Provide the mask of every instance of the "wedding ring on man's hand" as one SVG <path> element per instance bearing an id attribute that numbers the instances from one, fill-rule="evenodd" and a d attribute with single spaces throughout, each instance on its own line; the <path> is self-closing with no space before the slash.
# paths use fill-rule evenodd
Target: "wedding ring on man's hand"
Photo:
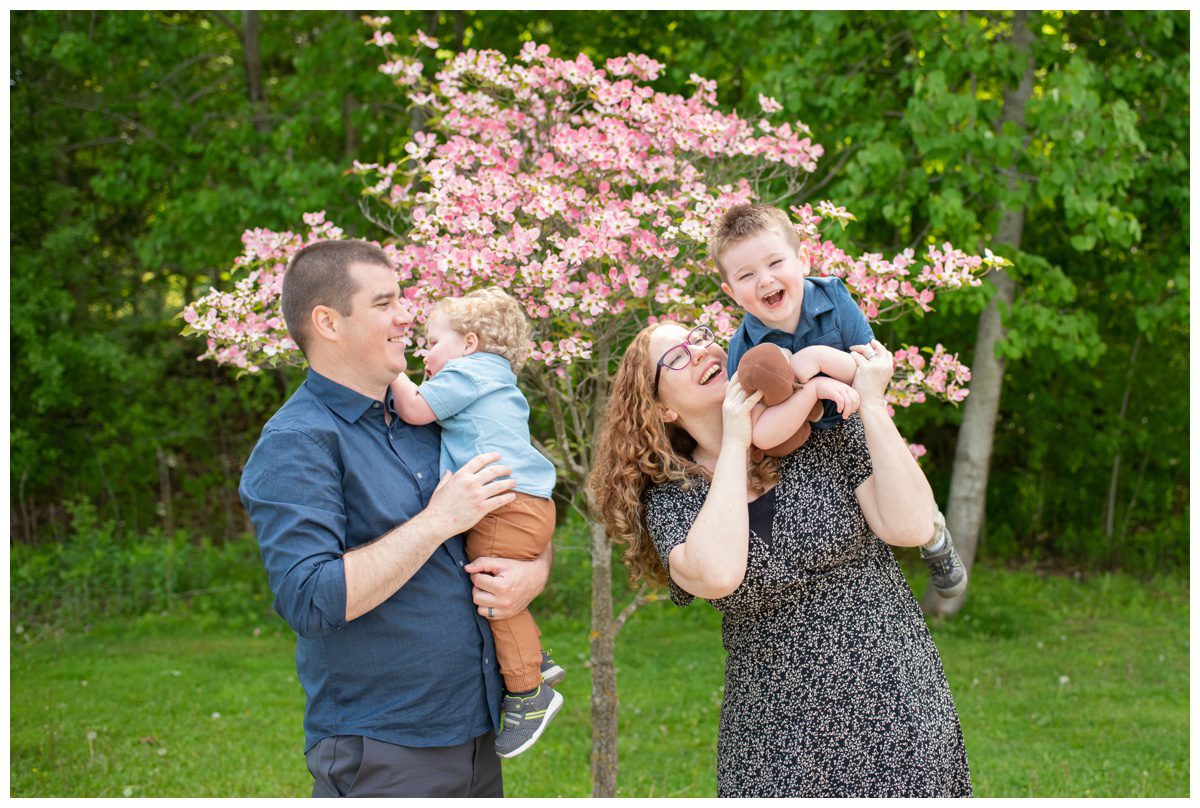
<path id="1" fill-rule="evenodd" d="M 494 619 L 494 608 L 489 606 L 487 609 L 487 619 Z"/>

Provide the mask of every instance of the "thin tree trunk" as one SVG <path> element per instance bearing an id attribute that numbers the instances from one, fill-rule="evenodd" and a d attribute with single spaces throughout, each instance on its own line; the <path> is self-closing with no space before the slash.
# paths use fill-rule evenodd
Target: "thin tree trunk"
<path id="1" fill-rule="evenodd" d="M 261 23 L 259 11 L 243 11 L 243 22 L 242 39 L 248 98 L 250 103 L 253 123 L 258 132 L 265 133 L 269 131 L 270 126 L 266 113 L 266 96 L 263 81 L 260 48 L 260 37 Z"/>
<path id="2" fill-rule="evenodd" d="M 1106 507 L 1105 526 L 1105 534 L 1108 546 L 1108 551 L 1111 558 L 1115 518 L 1115 511 L 1120 463 L 1122 455 L 1120 430 L 1126 417 L 1131 393 L 1136 359 L 1142 335 L 1139 331 L 1133 345 L 1126 378 L 1126 382 L 1116 426 L 1118 430 L 1118 440 L 1112 466 L 1108 498 Z"/>
<path id="3" fill-rule="evenodd" d="M 1122 537 L 1128 536 L 1129 530 L 1129 524 L 1139 496 L 1151 452 L 1150 448 L 1147 448 L 1143 455 L 1139 471 L 1130 500 L 1123 518 L 1120 532 Z"/>
<path id="4" fill-rule="evenodd" d="M 1000 308 L 1011 308 L 1016 292 L 1015 282 L 1003 271 L 992 271 L 986 278 L 996 291 L 979 318 L 976 346 L 972 366 L 972 380 L 957 441 L 946 518 L 947 526 L 967 571 L 973 566 L 986 512 L 986 492 L 1005 363 L 996 353 L 997 346 L 1004 338 Z M 1025 69 L 1019 85 L 1006 89 L 997 130 L 1010 121 L 1024 131 L 1026 106 L 1032 94 L 1035 64 L 1031 51 L 1032 34 L 1029 28 L 1029 11 L 1016 11 L 1012 23 L 1012 38 L 1018 59 L 1025 60 Z M 996 236 L 997 243 L 1019 250 L 1023 233 L 1024 209 L 1001 209 Z M 952 615 L 960 609 L 967 593 L 948 599 L 941 598 L 933 587 L 929 587 L 922 602 L 923 609 L 931 615 Z M 1014 170 L 1008 187 L 1014 191 L 1020 183 Z"/>
<path id="5" fill-rule="evenodd" d="M 592 735 L 591 765 L 592 769 L 592 797 L 614 797 L 616 792 L 618 765 L 617 741 L 618 721 L 618 698 L 615 665 L 615 648 L 616 626 L 613 611 L 612 592 L 611 541 L 602 522 L 594 518 L 589 519 L 592 563 L 592 627 L 589 644 L 592 679 L 591 707 Z M 589 512 L 595 514 L 594 505 L 589 502 Z"/>
<path id="6" fill-rule="evenodd" d="M 344 133 L 344 159 L 348 161 L 353 159 L 358 152 L 359 144 L 358 131 L 353 122 L 353 114 L 358 105 L 353 94 L 346 94 L 343 98 L 342 114 Z"/>
<path id="7" fill-rule="evenodd" d="M 357 155 L 359 146 L 359 134 L 357 129 L 354 125 L 352 115 L 359 106 L 352 93 L 347 93 L 343 98 L 342 114 L 344 133 L 344 159 L 349 162 Z M 360 27 L 354 11 L 343 11 L 342 15 L 347 19 L 349 24 L 356 27 Z"/>
<path id="8" fill-rule="evenodd" d="M 160 480 L 160 499 L 164 533 L 169 537 L 174 534 L 174 524 L 172 500 L 172 489 L 170 479 L 170 470 L 166 455 L 161 446 L 155 446 Z"/>

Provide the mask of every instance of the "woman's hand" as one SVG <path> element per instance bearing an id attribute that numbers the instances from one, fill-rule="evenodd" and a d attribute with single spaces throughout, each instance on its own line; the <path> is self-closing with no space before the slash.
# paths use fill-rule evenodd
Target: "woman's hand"
<path id="1" fill-rule="evenodd" d="M 894 372 L 893 357 L 890 351 L 878 340 L 872 340 L 869 345 L 852 346 L 850 350 L 857 367 L 853 386 L 860 394 L 862 407 L 885 406 L 884 394 Z"/>
<path id="2" fill-rule="evenodd" d="M 736 373 L 728 384 L 722 408 L 723 420 L 722 442 L 727 444 L 731 442 L 748 447 L 752 439 L 752 427 L 751 412 L 762 396 L 762 390 L 749 396 L 738 382 Z"/>

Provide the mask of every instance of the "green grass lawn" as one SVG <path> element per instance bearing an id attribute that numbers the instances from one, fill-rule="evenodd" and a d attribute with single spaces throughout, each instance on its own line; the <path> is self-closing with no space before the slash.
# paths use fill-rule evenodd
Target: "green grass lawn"
<path id="1" fill-rule="evenodd" d="M 1187 579 L 1177 578 L 1147 583 L 1118 575 L 1079 580 L 987 568 L 976 570 L 969 602 L 960 617 L 933 628 L 963 724 L 977 796 L 1187 796 L 1189 792 L 1189 615 Z M 294 640 L 280 622 L 253 631 L 198 627 L 194 621 L 170 619 L 101 624 L 85 634 L 21 632 L 11 635 L 10 692 L 11 797 L 90 796 L 305 796 L 312 786 L 302 755 L 302 694 L 293 667 Z M 715 737 L 721 694 L 723 661 L 718 615 L 702 602 L 684 610 L 662 601 L 644 607 L 617 640 L 620 695 L 620 796 L 650 797 L 715 795 Z M 548 734 L 532 751 L 505 764 L 506 793 L 515 797 L 586 796 L 590 790 L 590 732 L 586 621 L 539 612 L 544 641 L 569 672 L 561 687 L 567 702 Z"/>

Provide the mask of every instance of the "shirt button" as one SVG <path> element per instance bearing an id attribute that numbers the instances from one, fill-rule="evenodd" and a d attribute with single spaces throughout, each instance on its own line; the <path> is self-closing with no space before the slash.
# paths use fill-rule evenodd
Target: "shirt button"
<path id="1" fill-rule="evenodd" d="M 380 402 L 373 402 L 372 407 L 376 409 L 380 408 L 381 406 Z"/>
<path id="2" fill-rule="evenodd" d="M 419 471 L 416 475 L 419 480 L 422 479 L 423 479 L 423 474 L 420 472 Z"/>

